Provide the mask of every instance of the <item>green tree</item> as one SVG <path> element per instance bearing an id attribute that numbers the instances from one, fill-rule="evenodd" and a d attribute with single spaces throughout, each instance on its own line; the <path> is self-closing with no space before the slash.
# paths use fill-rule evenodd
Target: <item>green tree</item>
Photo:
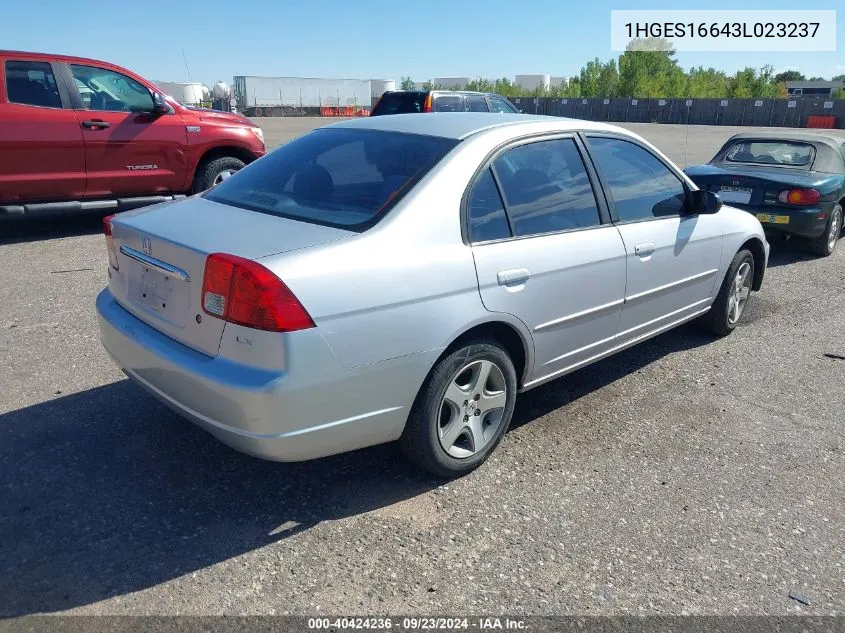
<path id="1" fill-rule="evenodd" d="M 569 80 L 564 93 L 562 96 L 566 97 L 575 98 L 580 98 L 582 95 L 581 90 L 580 77 L 574 77 Z"/>
<path id="2" fill-rule="evenodd" d="M 476 78 L 471 81 L 467 84 L 466 89 L 471 91 L 486 92 L 494 92 L 495 88 L 494 83 L 488 79 L 484 78 Z"/>
<path id="3" fill-rule="evenodd" d="M 845 89 L 841 88 L 835 88 L 832 92 L 832 98 L 835 99 L 845 99 Z"/>
<path id="4" fill-rule="evenodd" d="M 675 52 L 668 41 L 656 38 L 644 40 L 636 39 L 631 41 L 618 61 L 619 69 L 618 95 L 624 97 L 674 97 L 684 91 L 685 77 L 674 56 Z"/>
<path id="5" fill-rule="evenodd" d="M 580 71 L 579 78 L 582 95 L 586 97 L 593 97 L 598 96 L 599 77 L 602 70 L 602 65 L 597 57 L 593 60 L 588 62 Z"/>
<path id="6" fill-rule="evenodd" d="M 774 77 L 774 81 L 778 83 L 790 81 L 804 81 L 806 78 L 802 73 L 796 70 L 788 70 L 777 74 Z"/>
<path id="7" fill-rule="evenodd" d="M 422 87 L 423 90 L 432 90 L 436 89 L 436 87 L 434 83 L 430 79 L 423 82 Z"/>
<path id="8" fill-rule="evenodd" d="M 765 66 L 759 70 L 749 67 L 737 72 L 732 79 L 728 96 L 736 98 L 767 98 L 776 97 L 778 90 L 777 85 L 774 81 L 773 70 L 772 66 Z"/>
<path id="9" fill-rule="evenodd" d="M 493 92 L 506 97 L 512 97 L 521 96 L 521 89 L 507 78 L 496 79 L 493 85 Z"/>
<path id="10" fill-rule="evenodd" d="M 711 68 L 698 67 L 690 69 L 686 76 L 686 87 L 682 96 L 690 98 L 715 98 L 727 96 L 729 89 L 730 80 L 724 72 Z"/>
<path id="11" fill-rule="evenodd" d="M 413 80 L 412 80 L 410 76 L 402 77 L 400 87 L 403 90 L 412 90 L 415 88 L 415 84 Z"/>
<path id="12" fill-rule="evenodd" d="M 619 76 L 616 59 L 612 59 L 601 66 L 597 82 L 597 91 L 596 96 L 603 97 L 613 97 L 617 96 L 619 84 Z"/>
<path id="13" fill-rule="evenodd" d="M 563 80 L 560 84 L 551 86 L 548 92 L 548 96 L 553 97 L 566 97 L 568 88 L 568 80 Z"/>

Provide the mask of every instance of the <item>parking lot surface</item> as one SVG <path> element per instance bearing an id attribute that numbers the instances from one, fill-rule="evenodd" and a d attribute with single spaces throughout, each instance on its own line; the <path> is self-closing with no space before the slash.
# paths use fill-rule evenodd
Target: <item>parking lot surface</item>
<path id="1" fill-rule="evenodd" d="M 124 378 L 99 344 L 93 298 L 104 285 L 107 256 L 97 217 L 21 223 L 0 228 L 0 436 L 0 616 L 68 612 L 79 614 L 504 614 L 831 614 L 845 610 L 845 340 L 845 242 L 830 258 L 818 259 L 791 245 L 775 245 L 764 285 L 733 335 L 718 341 L 689 324 L 519 397 L 511 430 L 488 462 L 470 476 L 444 485 L 407 465 L 392 445 L 306 463 L 270 464 L 234 452 L 174 414 Z M 706 161 L 735 129 L 630 124 L 681 164 Z M 317 119 L 259 119 L 271 147 L 324 121 Z"/>

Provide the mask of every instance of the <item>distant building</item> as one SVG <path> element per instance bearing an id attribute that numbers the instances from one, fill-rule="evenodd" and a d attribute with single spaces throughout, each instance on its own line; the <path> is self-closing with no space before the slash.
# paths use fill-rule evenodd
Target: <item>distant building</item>
<path id="1" fill-rule="evenodd" d="M 550 81 L 550 87 L 553 88 L 559 87 L 568 83 L 568 78 L 564 76 L 551 76 Z"/>
<path id="2" fill-rule="evenodd" d="M 200 83 L 192 82 L 173 82 L 155 81 L 154 84 L 168 96 L 185 105 L 194 106 L 198 106 L 210 97 L 210 89 L 206 86 Z"/>
<path id="3" fill-rule="evenodd" d="M 548 74 L 524 74 L 524 75 L 515 75 L 515 83 L 522 89 L 528 91 L 532 91 L 536 89 L 542 89 L 549 90 L 551 83 L 551 76 Z"/>
<path id="4" fill-rule="evenodd" d="M 391 79 L 370 79 L 372 103 L 374 104 L 385 92 L 396 90 L 396 81 Z"/>
<path id="5" fill-rule="evenodd" d="M 833 91 L 838 88 L 845 89 L 845 81 L 786 81 L 786 86 L 789 96 L 801 96 L 828 97 L 832 96 Z"/>
<path id="6" fill-rule="evenodd" d="M 341 106 L 359 106 L 370 107 L 373 95 L 372 80 L 284 77 L 235 76 L 233 83 L 233 96 L 240 112 L 250 107 L 262 107 L 283 106 L 300 108 L 304 107 Z M 375 80 L 383 83 L 377 86 L 376 92 L 386 86 L 388 80 Z"/>

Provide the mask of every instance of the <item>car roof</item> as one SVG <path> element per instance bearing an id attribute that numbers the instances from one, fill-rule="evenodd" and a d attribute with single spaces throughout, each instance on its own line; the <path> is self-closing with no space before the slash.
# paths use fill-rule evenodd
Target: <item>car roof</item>
<path id="1" fill-rule="evenodd" d="M 488 92 L 465 90 L 461 90 L 439 89 L 433 88 L 431 89 L 392 90 L 384 93 L 385 94 L 401 94 L 405 93 L 412 94 L 426 94 L 430 93 L 464 95 L 493 96 L 504 98 L 507 98 L 495 92 Z"/>
<path id="2" fill-rule="evenodd" d="M 840 174 L 845 172 L 845 137 L 829 134 L 787 130 L 764 130 L 744 132 L 731 136 L 722 146 L 715 156 L 711 159 L 710 164 L 724 163 L 731 147 L 736 143 L 742 141 L 766 140 L 771 141 L 799 142 L 811 144 L 815 149 L 815 156 L 812 164 L 805 168 L 815 171 Z"/>
<path id="3" fill-rule="evenodd" d="M 92 63 L 114 66 L 114 64 L 91 58 L 79 57 L 68 55 L 21 51 L 0 49 L 0 56 L 20 59 L 35 60 Z"/>
<path id="4" fill-rule="evenodd" d="M 845 137 L 832 134 L 816 133 L 803 131 L 783 130 L 763 130 L 759 131 L 752 131 L 739 133 L 730 137 L 729 141 L 761 139 L 759 140 L 772 140 L 795 141 L 810 143 L 823 143 L 838 148 L 845 144 Z"/>
<path id="5" fill-rule="evenodd" d="M 603 123 L 560 117 L 503 113 L 471 112 L 451 113 L 411 113 L 357 118 L 331 124 L 325 127 L 379 130 L 441 137 L 460 140 L 482 131 L 505 126 L 519 126 L 529 128 L 540 128 L 535 131 L 593 130 L 623 133 L 628 136 L 639 137 L 625 129 Z"/>

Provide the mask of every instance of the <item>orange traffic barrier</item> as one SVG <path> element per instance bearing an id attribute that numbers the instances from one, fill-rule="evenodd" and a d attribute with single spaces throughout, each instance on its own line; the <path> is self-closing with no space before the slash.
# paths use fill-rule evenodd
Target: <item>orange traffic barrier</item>
<path id="1" fill-rule="evenodd" d="M 812 115 L 808 117 L 807 124 L 807 128 L 815 128 L 832 129 L 835 127 L 836 117 L 827 115 Z"/>

